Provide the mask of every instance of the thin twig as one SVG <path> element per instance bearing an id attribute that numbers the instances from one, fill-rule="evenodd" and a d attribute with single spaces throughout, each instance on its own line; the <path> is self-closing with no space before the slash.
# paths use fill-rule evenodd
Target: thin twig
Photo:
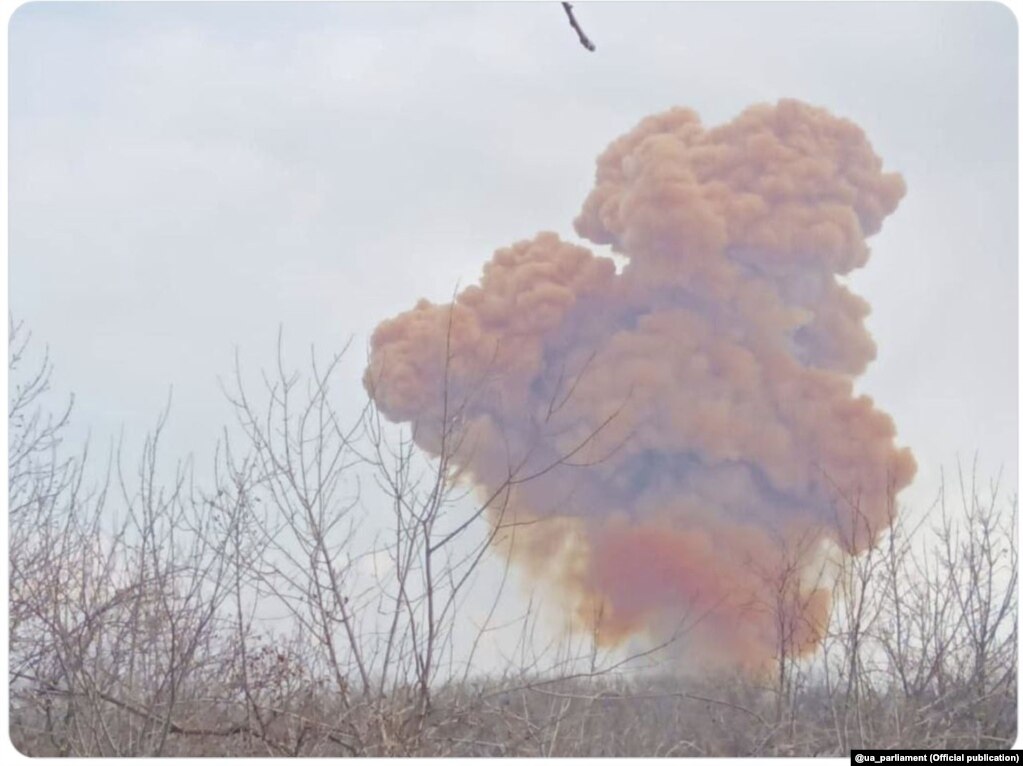
<path id="1" fill-rule="evenodd" d="M 589 51 L 595 51 L 596 46 L 588 37 L 577 22 L 573 12 L 573 6 L 567 2 L 561 2 L 571 26 L 577 34 L 580 43 Z"/>

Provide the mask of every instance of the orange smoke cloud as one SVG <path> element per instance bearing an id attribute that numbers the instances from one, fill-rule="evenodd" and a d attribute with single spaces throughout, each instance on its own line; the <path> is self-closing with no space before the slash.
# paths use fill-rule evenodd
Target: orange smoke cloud
<path id="1" fill-rule="evenodd" d="M 546 232 L 498 251 L 483 268 L 482 278 L 443 306 L 420 300 L 415 308 L 377 326 L 364 383 L 383 414 L 393 421 L 415 423 L 415 442 L 433 456 L 442 452 L 487 494 L 507 492 L 492 522 L 535 521 L 518 529 L 511 552 L 523 567 L 573 596 L 575 617 L 593 623 L 608 644 L 638 633 L 661 634 L 684 616 L 699 613 L 702 640 L 731 662 L 763 664 L 786 642 L 788 652 L 812 649 L 828 613 L 830 593 L 812 578 L 814 557 L 829 544 L 854 555 L 890 524 L 890 500 L 916 473 L 912 453 L 895 446 L 893 420 L 853 390 L 854 379 L 874 357 L 875 347 L 862 322 L 870 307 L 835 279 L 867 263 L 866 238 L 876 233 L 906 191 L 901 176 L 885 172 L 859 126 L 817 108 L 787 100 L 749 108 L 730 123 L 707 130 L 692 110 L 676 109 L 648 118 L 609 146 L 598 159 L 595 185 L 574 224 L 578 234 L 627 258 L 624 267 Z"/>

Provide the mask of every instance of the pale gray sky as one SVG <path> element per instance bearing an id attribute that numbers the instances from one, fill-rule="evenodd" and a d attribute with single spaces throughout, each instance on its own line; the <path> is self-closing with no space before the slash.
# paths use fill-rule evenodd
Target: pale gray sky
<path id="1" fill-rule="evenodd" d="M 355 387 L 373 325 L 425 297 L 441 302 L 476 278 L 492 250 L 546 229 L 575 240 L 570 224 L 591 185 L 596 154 L 645 115 L 676 105 L 693 107 L 708 125 L 729 120 L 751 103 L 795 96 L 862 124 L 886 167 L 904 173 L 909 194 L 872 243 L 875 257 L 851 285 L 874 305 L 869 322 L 880 353 L 859 386 L 898 422 L 900 441 L 912 447 L 920 464 L 917 484 L 903 496 L 914 503 L 930 496 L 939 468 L 979 451 L 985 472 L 1004 466 L 1012 489 L 1017 482 L 1017 22 L 1009 10 L 996 3 L 579 3 L 575 10 L 598 50 L 591 54 L 579 47 L 558 4 L 33 3 L 20 7 L 10 22 L 10 305 L 51 348 L 60 386 L 77 394 L 76 433 L 107 439 L 123 425 L 130 440 L 141 438 L 174 385 L 169 448 L 206 455 L 229 413 L 216 381 L 230 371 L 236 344 L 252 369 L 270 359 L 279 322 L 297 359 L 310 342 L 326 352 L 353 335 L 356 352 L 347 370 Z"/>

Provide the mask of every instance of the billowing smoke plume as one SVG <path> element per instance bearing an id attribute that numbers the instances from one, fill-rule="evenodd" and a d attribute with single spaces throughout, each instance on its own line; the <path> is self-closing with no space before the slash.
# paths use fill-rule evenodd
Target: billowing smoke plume
<path id="1" fill-rule="evenodd" d="M 863 321 L 870 307 L 835 279 L 867 263 L 866 238 L 876 233 L 906 191 L 901 176 L 885 172 L 859 126 L 817 108 L 787 100 L 749 108 L 731 123 L 707 130 L 692 110 L 677 108 L 648 118 L 609 146 L 598 160 L 595 184 L 574 224 L 578 234 L 625 257 L 624 267 L 547 232 L 497 251 L 484 266 L 481 280 L 442 306 L 422 300 L 412 310 L 380 324 L 374 334 L 365 384 L 383 413 L 393 421 L 413 423 L 416 443 L 430 454 L 449 453 L 450 461 L 486 495 L 497 494 L 490 523 L 518 522 L 510 552 L 525 570 L 565 593 L 576 619 L 592 625 L 606 644 L 640 633 L 662 636 L 685 617 L 700 620 L 691 635 L 730 663 L 763 664 L 780 650 L 799 653 L 814 647 L 830 606 L 830 592 L 814 574 L 825 549 L 857 554 L 891 523 L 892 498 L 916 473 L 912 453 L 894 446 L 894 422 L 852 387 L 876 351 Z"/>

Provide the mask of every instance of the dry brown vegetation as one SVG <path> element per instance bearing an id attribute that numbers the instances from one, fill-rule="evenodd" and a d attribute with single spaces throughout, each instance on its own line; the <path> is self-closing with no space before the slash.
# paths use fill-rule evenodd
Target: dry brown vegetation
<path id="1" fill-rule="evenodd" d="M 558 647 L 538 646 L 532 635 L 539 616 L 529 608 L 516 624 L 518 643 L 505 668 L 482 667 L 474 660 L 480 640 L 499 627 L 488 618 L 466 645 L 455 636 L 483 560 L 515 526 L 503 516 L 511 486 L 529 479 L 510 470 L 505 488 L 475 504 L 446 458 L 424 461 L 408 438 L 388 429 L 369 403 L 352 422 L 342 423 L 331 384 L 341 357 L 301 375 L 280 365 L 253 396 L 238 375 L 229 392 L 240 428 L 224 437 L 202 482 L 190 461 L 169 472 L 160 455 L 161 418 L 131 467 L 118 448 L 103 482 L 89 481 L 86 454 L 71 454 L 64 440 L 70 409 L 46 410 L 51 367 L 27 365 L 26 334 L 12 322 L 9 355 L 10 735 L 18 750 L 33 755 L 472 755 L 487 756 L 732 755 L 840 755 L 854 747 L 999 748 L 1013 744 L 1016 718 L 1016 501 L 959 473 L 931 510 L 896 514 L 878 543 L 858 557 L 820 562 L 819 573 L 837 594 L 831 618 L 816 654 L 797 657 L 785 605 L 800 592 L 783 572 L 757 573 L 776 584 L 779 639 L 772 673 L 758 678 L 685 672 L 685 626 L 665 645 L 631 656 L 600 650 L 592 636 L 568 636 Z M 451 451 L 459 449 L 458 403 L 452 402 L 443 432 Z M 383 513 L 388 522 L 370 531 L 366 519 Z"/>

